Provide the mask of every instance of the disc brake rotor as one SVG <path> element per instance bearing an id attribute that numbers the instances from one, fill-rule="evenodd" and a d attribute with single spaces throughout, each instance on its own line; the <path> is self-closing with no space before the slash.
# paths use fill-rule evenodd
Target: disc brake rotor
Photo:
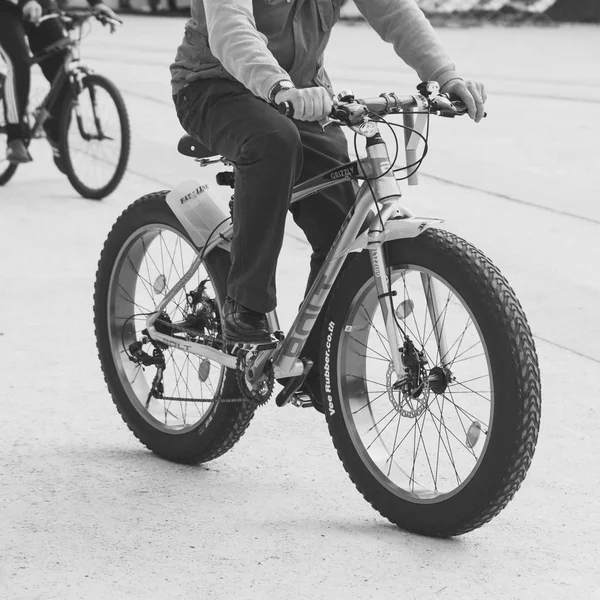
<path id="1" fill-rule="evenodd" d="M 424 378 L 423 386 L 418 396 L 414 398 L 412 389 L 396 389 L 394 383 L 396 379 L 396 374 L 394 366 L 390 361 L 386 376 L 386 386 L 389 400 L 397 412 L 401 415 L 408 418 L 417 418 L 427 409 L 430 393 L 430 386 L 427 378 Z"/>

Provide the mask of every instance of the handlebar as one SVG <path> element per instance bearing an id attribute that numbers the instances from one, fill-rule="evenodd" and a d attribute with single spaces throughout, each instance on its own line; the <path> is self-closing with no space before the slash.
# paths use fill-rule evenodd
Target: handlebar
<path id="1" fill-rule="evenodd" d="M 343 92 L 336 97 L 336 102 L 328 117 L 345 125 L 353 126 L 363 122 L 368 114 L 375 114 L 379 116 L 404 113 L 419 108 L 432 114 L 450 118 L 467 114 L 467 107 L 457 96 L 442 94 L 427 96 L 420 94 L 411 96 L 399 97 L 394 93 L 382 94 L 378 97 L 361 99 L 355 97 L 350 93 Z M 294 111 L 291 102 L 283 102 L 276 107 L 283 116 L 293 117 Z"/>
<path id="2" fill-rule="evenodd" d="M 45 21 L 52 19 L 60 19 L 68 30 L 74 29 L 93 17 L 103 25 L 109 25 L 113 33 L 118 25 L 122 25 L 123 21 L 117 18 L 113 18 L 105 14 L 92 9 L 85 11 L 55 11 L 43 16 L 37 21 L 36 26 Z"/>

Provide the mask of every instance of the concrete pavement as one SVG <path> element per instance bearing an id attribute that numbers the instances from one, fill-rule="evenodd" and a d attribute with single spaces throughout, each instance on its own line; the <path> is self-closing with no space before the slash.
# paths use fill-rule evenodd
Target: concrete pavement
<path id="1" fill-rule="evenodd" d="M 594 598 L 600 579 L 597 569 L 600 522 L 596 490 L 599 484 L 597 427 L 600 386 L 599 264 L 599 153 L 595 134 L 599 129 L 600 73 L 593 66 L 599 31 L 596 27 L 441 29 L 441 37 L 465 76 L 484 79 L 489 88 L 488 119 L 478 127 L 466 120 L 434 120 L 421 187 L 407 189 L 406 201 L 417 213 L 447 218 L 447 227 L 474 243 L 495 261 L 517 291 L 535 334 L 543 377 L 542 431 L 530 473 L 514 499 L 498 517 L 479 530 L 455 540 L 430 540 L 402 532 L 381 519 L 353 488 L 336 457 L 321 416 L 309 410 L 262 408 L 238 445 L 221 459 L 196 468 L 168 464 L 145 451 L 121 422 L 102 381 L 94 345 L 91 307 L 95 266 L 106 234 L 120 211 L 143 193 L 171 187 L 185 179 L 209 180 L 211 175 L 174 151 L 180 133 L 170 98 L 167 68 L 182 33 L 183 20 L 129 17 L 116 37 L 96 28 L 84 44 L 86 61 L 118 83 L 127 102 L 134 132 L 130 170 L 118 191 L 100 203 L 80 199 L 55 169 L 44 143 L 34 144 L 35 164 L 20 170 L 8 186 L 0 189 L 1 306 L 0 339 L 3 426 L 0 441 L 0 596 L 8 598 L 301 598 Z M 364 96 L 392 90 L 409 94 L 416 78 L 366 26 L 339 25 L 334 32 L 328 63 L 337 90 L 349 87 Z M 282 323 L 288 325 L 307 270 L 308 249 L 291 219 L 278 275 Z M 213 194 L 225 202 L 227 193 L 215 187 Z"/>

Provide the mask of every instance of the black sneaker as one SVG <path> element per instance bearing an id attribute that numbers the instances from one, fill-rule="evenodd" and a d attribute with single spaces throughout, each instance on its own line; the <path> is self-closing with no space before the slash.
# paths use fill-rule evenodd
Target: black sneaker
<path id="1" fill-rule="evenodd" d="M 11 163 L 18 164 L 31 162 L 32 158 L 23 139 L 14 139 L 7 142 L 6 160 Z"/>
<path id="2" fill-rule="evenodd" d="M 228 297 L 225 302 L 223 313 L 223 319 L 222 324 L 224 337 L 226 341 L 240 344 L 252 344 L 260 345 L 273 343 L 275 338 L 270 334 L 266 314 L 257 312 L 247 308 Z"/>
<path id="3" fill-rule="evenodd" d="M 43 125 L 47 140 L 52 150 L 54 162 L 59 171 L 64 174 L 66 172 L 63 160 L 61 156 L 59 147 L 58 136 L 55 134 L 53 125 L 55 120 L 51 118 L 46 121 Z"/>

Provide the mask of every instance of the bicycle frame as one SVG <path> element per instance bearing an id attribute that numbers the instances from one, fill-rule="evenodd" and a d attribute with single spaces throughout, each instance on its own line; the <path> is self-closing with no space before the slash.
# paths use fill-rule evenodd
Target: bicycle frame
<path id="1" fill-rule="evenodd" d="M 268 355 L 273 361 L 275 377 L 280 378 L 300 375 L 306 367 L 299 358 L 303 347 L 324 305 L 348 254 L 368 248 L 376 286 L 390 344 L 390 352 L 398 378 L 404 372 L 399 350 L 402 345 L 389 301 L 387 267 L 381 244 L 389 240 L 415 237 L 432 225 L 438 224 L 441 220 L 416 218 L 400 201 L 402 196 L 399 184 L 395 178 L 384 141 L 378 132 L 367 140 L 367 158 L 341 165 L 295 187 L 290 202 L 295 202 L 331 186 L 347 181 L 365 180 L 359 188 L 354 205 L 342 226 L 284 341 Z M 151 338 L 171 346 L 214 361 L 228 368 L 236 368 L 236 357 L 207 346 L 158 332 L 153 325 L 161 311 L 192 277 L 202 262 L 200 251 L 189 270 L 159 304 L 154 313 L 147 318 L 146 327 Z M 212 242 L 208 242 L 202 253 L 207 254 L 218 246 L 228 249 L 233 230 L 231 226 Z M 428 306 L 434 323 L 439 321 L 439 307 L 435 300 L 432 286 L 424 281 L 424 285 L 429 285 Z M 279 330 L 277 315 L 275 310 L 267 315 L 272 331 Z M 369 214 L 373 212 L 368 229 L 360 233 Z M 438 339 L 441 352 L 444 344 L 441 334 Z"/>
<path id="2" fill-rule="evenodd" d="M 53 55 L 66 49 L 67 51 L 64 61 L 52 82 L 49 91 L 39 105 L 34 111 L 35 121 L 31 129 L 31 138 L 39 137 L 43 124 L 47 120 L 60 92 L 61 89 L 70 82 L 76 82 L 80 83 L 84 76 L 93 72 L 90 68 L 80 63 L 79 57 L 73 50 L 79 46 L 79 42 L 70 35 L 58 41 L 57 43 L 31 58 L 30 63 L 32 65 L 41 63 Z"/>

